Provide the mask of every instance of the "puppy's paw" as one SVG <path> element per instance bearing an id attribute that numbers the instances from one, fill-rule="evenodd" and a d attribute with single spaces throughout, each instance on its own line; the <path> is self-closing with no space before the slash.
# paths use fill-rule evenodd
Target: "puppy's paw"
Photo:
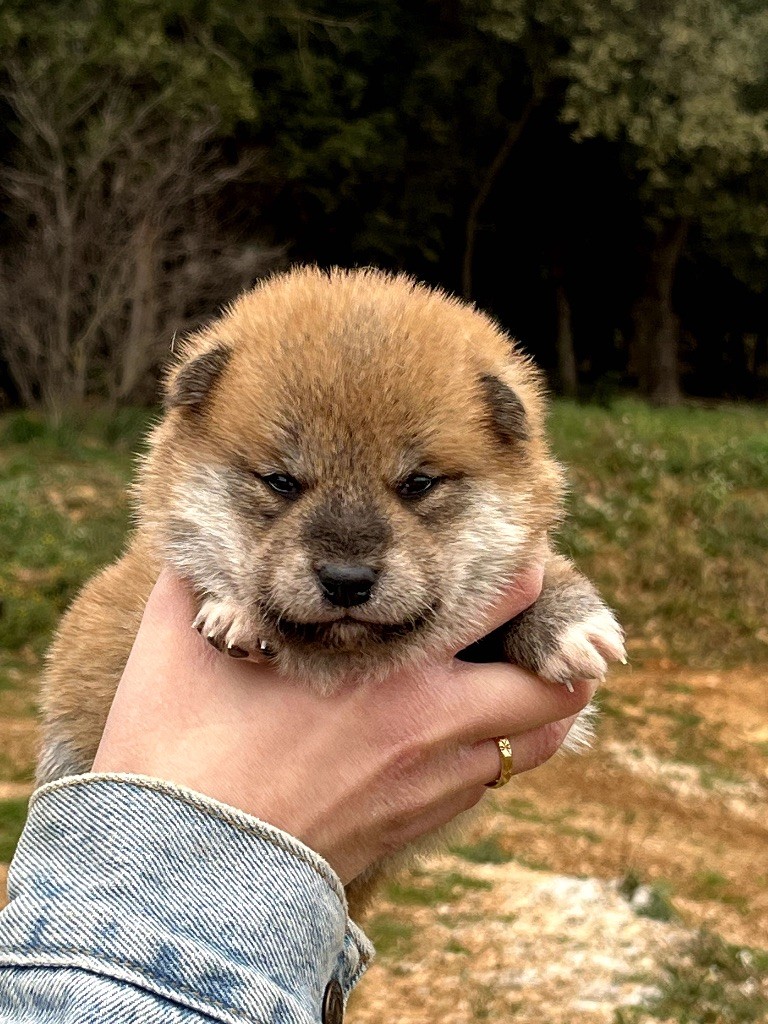
<path id="1" fill-rule="evenodd" d="M 231 657 L 242 658 L 260 659 L 267 653 L 266 644 L 259 640 L 255 625 L 250 615 L 235 602 L 229 599 L 206 598 L 192 626 L 219 651 L 226 651 Z"/>
<path id="2" fill-rule="evenodd" d="M 626 665 L 626 654 L 623 631 L 610 610 L 604 606 L 583 619 L 565 626 L 546 644 L 536 669 L 537 673 L 550 681 L 562 684 L 572 690 L 574 681 L 581 679 L 604 680 L 610 661 L 618 661 Z"/>

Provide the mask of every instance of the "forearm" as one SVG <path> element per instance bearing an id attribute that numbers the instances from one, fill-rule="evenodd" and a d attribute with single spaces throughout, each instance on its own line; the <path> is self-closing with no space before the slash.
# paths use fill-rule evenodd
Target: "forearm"
<path id="1" fill-rule="evenodd" d="M 348 920 L 342 887 L 327 863 L 292 837 L 233 809 L 183 789 L 134 776 L 89 775 L 43 787 L 33 799 L 30 817 L 9 875 L 9 905 L 0 916 L 0 1021 L 73 1022 L 146 1020 L 171 1021 L 219 1020 L 307 1024 L 320 1021 L 325 990 L 338 984 L 346 997 L 373 953 L 363 934 Z"/>

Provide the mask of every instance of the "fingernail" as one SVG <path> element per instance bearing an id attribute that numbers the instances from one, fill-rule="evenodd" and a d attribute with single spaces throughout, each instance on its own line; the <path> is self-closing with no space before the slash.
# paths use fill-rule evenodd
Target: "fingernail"
<path id="1" fill-rule="evenodd" d="M 227 652 L 232 658 L 239 659 L 246 658 L 250 655 L 248 651 L 234 644 L 229 644 L 227 647 Z"/>

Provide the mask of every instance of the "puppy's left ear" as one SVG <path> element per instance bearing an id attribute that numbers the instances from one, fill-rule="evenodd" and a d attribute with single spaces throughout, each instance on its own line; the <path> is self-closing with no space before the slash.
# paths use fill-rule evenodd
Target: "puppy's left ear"
<path id="1" fill-rule="evenodd" d="M 516 392 L 499 378 L 491 374 L 484 374 L 479 378 L 484 400 L 489 412 L 489 423 L 497 437 L 506 445 L 530 439 L 530 432 L 525 407 Z"/>
<path id="2" fill-rule="evenodd" d="M 217 344 L 216 346 L 195 356 L 171 370 L 166 380 L 164 404 L 166 411 L 183 406 L 193 411 L 200 411 L 228 364 L 232 355 L 232 350 L 227 345 Z"/>

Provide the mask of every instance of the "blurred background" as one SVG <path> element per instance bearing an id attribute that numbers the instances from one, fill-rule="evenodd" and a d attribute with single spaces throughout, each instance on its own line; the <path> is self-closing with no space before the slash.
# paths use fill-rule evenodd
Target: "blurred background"
<path id="1" fill-rule="evenodd" d="M 368 923 L 381 957 L 349 1009 L 357 1024 L 394 1016 L 404 1022 L 724 1022 L 768 1021 L 768 344 L 768 4 L 763 0 L 342 0 L 236 2 L 232 0 L 1 0 L 0 22 L 0 862 L 8 862 L 23 821 L 35 757 L 35 679 L 57 618 L 86 577 L 119 553 L 130 521 L 126 487 L 157 399 L 157 378 L 173 342 L 259 278 L 296 262 L 402 269 L 489 309 L 546 370 L 555 394 L 551 428 L 557 454 L 568 464 L 572 490 L 561 544 L 599 585 L 627 628 L 632 665 L 609 678 L 596 748 L 586 758 L 557 761 L 493 797 L 491 814 L 450 851 L 390 885 Z"/>

